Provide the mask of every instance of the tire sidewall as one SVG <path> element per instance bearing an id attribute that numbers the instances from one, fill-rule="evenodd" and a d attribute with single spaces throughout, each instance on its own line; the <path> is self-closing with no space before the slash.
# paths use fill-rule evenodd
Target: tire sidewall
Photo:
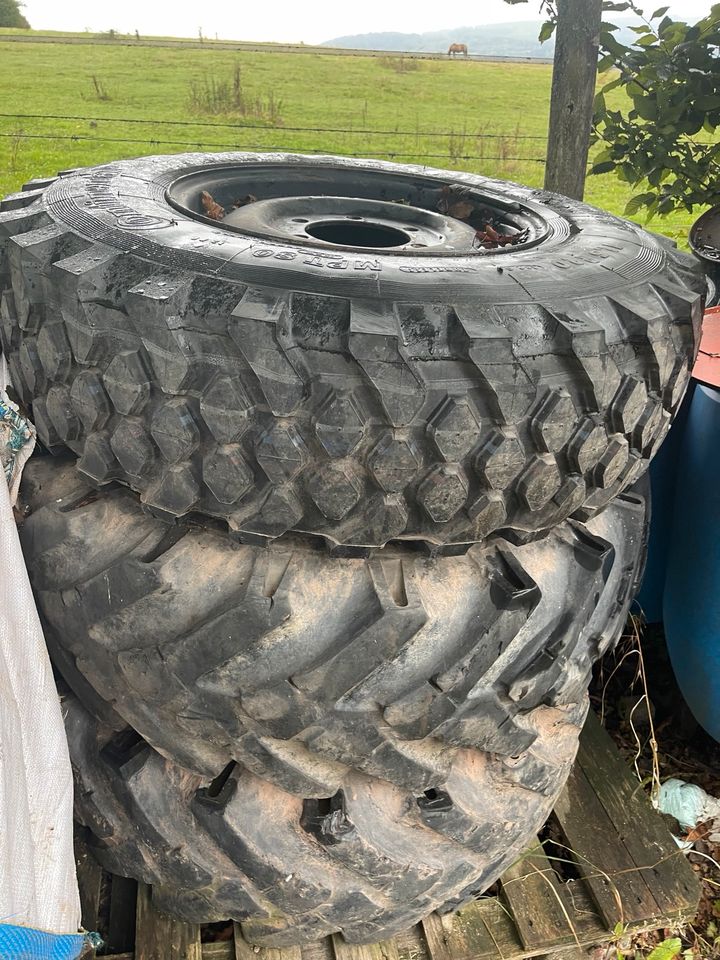
<path id="1" fill-rule="evenodd" d="M 632 224 L 584 204 L 557 195 L 477 175 L 365 160 L 276 154 L 222 153 L 148 157 L 84 169 L 62 177 L 45 191 L 44 203 L 52 219 L 81 236 L 166 266 L 241 282 L 321 294 L 429 302 L 468 301 L 502 304 L 603 295 L 651 278 L 666 265 L 666 251 L 651 235 Z M 535 247 L 448 256 L 409 255 L 368 249 L 367 253 L 281 242 L 239 234 L 181 214 L 166 198 L 166 189 L 178 177 L 211 167 L 260 163 L 358 169 L 435 178 L 440 182 L 466 185 L 504 200 L 519 202 L 542 214 L 548 225 L 548 236 Z"/>

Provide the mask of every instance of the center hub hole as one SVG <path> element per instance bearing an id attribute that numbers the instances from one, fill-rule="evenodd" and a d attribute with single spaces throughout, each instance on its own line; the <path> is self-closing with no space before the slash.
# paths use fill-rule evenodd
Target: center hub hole
<path id="1" fill-rule="evenodd" d="M 388 248 L 401 246 L 410 242 L 410 236 L 402 230 L 381 224 L 365 221 L 347 220 L 318 222 L 310 225 L 305 228 L 307 234 L 317 239 L 333 244 L 348 246 L 375 248 Z"/>

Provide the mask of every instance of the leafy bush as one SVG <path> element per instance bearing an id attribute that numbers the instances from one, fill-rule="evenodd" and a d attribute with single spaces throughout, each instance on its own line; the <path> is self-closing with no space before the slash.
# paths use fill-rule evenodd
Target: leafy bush
<path id="1" fill-rule="evenodd" d="M 720 122 L 720 3 L 713 5 L 708 15 L 693 25 L 667 16 L 668 6 L 659 7 L 647 18 L 633 0 L 602 0 L 603 11 L 632 12 L 643 22 L 631 28 L 638 38 L 628 46 L 613 36 L 619 27 L 603 21 L 600 38 L 599 72 L 611 74 L 595 98 L 593 142 L 602 146 L 594 158 L 591 174 L 614 172 L 623 180 L 641 189 L 628 203 L 625 212 L 630 216 L 645 207 L 649 217 L 682 209 L 692 211 L 695 206 L 720 203 L 720 144 L 714 137 Z M 562 17 L 564 0 L 542 0 L 541 7 L 547 18 L 540 31 L 541 42 L 549 38 L 556 27 L 558 14 Z M 620 109 L 609 108 L 605 95 L 616 88 L 624 89 L 629 105 Z M 524 3 L 528 0 L 505 0 L 509 4 Z"/>
<path id="2" fill-rule="evenodd" d="M 693 25 L 666 16 L 668 7 L 661 7 L 633 29 L 638 37 L 630 47 L 619 42 L 613 35 L 616 28 L 611 24 L 602 25 L 600 71 L 615 70 L 595 98 L 594 141 L 605 145 L 595 157 L 591 173 L 615 171 L 622 180 L 646 188 L 631 198 L 625 211 L 630 215 L 645 207 L 650 215 L 666 214 L 682 207 L 690 212 L 696 205 L 720 203 L 720 143 L 713 138 L 720 121 L 720 4 L 715 4 L 708 15 Z M 628 96 L 628 106 L 623 109 L 609 109 L 606 100 L 607 92 L 621 87 Z M 634 3 L 612 3 L 612 9 L 629 9 L 643 17 Z"/>

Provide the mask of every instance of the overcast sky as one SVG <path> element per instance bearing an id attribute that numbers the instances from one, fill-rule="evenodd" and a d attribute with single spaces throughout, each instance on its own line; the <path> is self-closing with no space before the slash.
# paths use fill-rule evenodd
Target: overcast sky
<path id="1" fill-rule="evenodd" d="M 341 35 L 383 31 L 423 32 L 431 30 L 492 23 L 538 19 L 539 0 L 512 6 L 501 0 L 450 0 L 437 4 L 425 4 L 420 0 L 289 0 L 140 0 L 125 0 L 118 4 L 94 0 L 25 0 L 24 12 L 33 28 L 75 31 L 88 29 L 94 32 L 113 28 L 123 32 L 139 31 L 147 35 L 196 36 L 201 26 L 205 36 L 240 40 L 318 43 Z M 671 5 L 671 14 L 684 18 L 698 18 L 709 11 L 711 0 L 682 0 Z M 664 0 L 648 0 L 646 12 L 651 12 Z"/>

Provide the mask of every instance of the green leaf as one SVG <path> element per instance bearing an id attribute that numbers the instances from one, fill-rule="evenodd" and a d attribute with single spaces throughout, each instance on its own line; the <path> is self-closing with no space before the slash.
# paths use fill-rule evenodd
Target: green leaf
<path id="1" fill-rule="evenodd" d="M 610 33 L 603 32 L 601 35 L 601 47 L 603 47 L 611 54 L 615 57 L 621 60 L 628 54 L 629 48 L 622 44 Z"/>
<path id="2" fill-rule="evenodd" d="M 659 8 L 653 12 L 650 18 L 652 20 L 657 18 L 662 17 L 666 14 L 669 9 L 669 6 L 664 6 Z"/>
<path id="3" fill-rule="evenodd" d="M 608 161 L 593 165 L 590 171 L 592 175 L 596 175 L 610 172 L 610 171 L 614 170 L 616 165 L 614 161 Z"/>
<path id="4" fill-rule="evenodd" d="M 613 932 L 614 936 L 621 937 L 624 933 L 624 926 L 622 922 L 618 921 L 615 926 Z"/>
<path id="5" fill-rule="evenodd" d="M 609 146 L 599 152 L 593 159 L 593 164 L 598 164 L 612 159 L 612 148 L 613 147 Z"/>
<path id="6" fill-rule="evenodd" d="M 643 119 L 649 121 L 653 121 L 657 119 L 657 106 L 655 102 L 646 96 L 645 98 L 637 98 L 634 102 L 638 115 Z"/>
<path id="7" fill-rule="evenodd" d="M 649 955 L 647 960 L 672 960 L 680 954 L 682 949 L 682 944 L 680 938 L 672 938 L 665 940 L 654 948 Z"/>
<path id="8" fill-rule="evenodd" d="M 720 107 L 720 95 L 708 95 L 706 96 L 702 96 L 696 99 L 694 105 L 696 109 L 709 112 Z"/>
<path id="9" fill-rule="evenodd" d="M 624 83 L 623 77 L 618 77 L 611 81 L 610 81 L 602 87 L 602 92 L 607 93 L 620 86 Z"/>
<path id="10" fill-rule="evenodd" d="M 655 195 L 651 193 L 642 193 L 631 198 L 627 203 L 625 207 L 624 214 L 627 216 L 631 216 L 637 213 L 641 207 L 649 205 L 655 199 Z"/>
<path id="11" fill-rule="evenodd" d="M 545 21 L 542 25 L 539 34 L 538 39 L 540 43 L 544 43 L 551 37 L 555 30 L 555 23 L 552 21 Z"/>

